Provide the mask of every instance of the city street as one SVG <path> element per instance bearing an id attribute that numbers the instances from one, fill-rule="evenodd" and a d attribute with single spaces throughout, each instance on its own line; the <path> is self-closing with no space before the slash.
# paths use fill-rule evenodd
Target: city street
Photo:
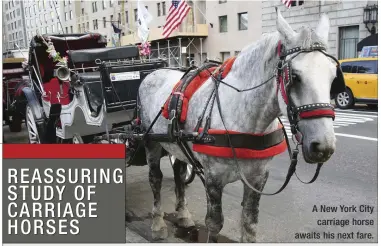
<path id="1" fill-rule="evenodd" d="M 276 196 L 262 196 L 259 211 L 260 211 L 257 235 L 257 242 L 378 242 L 377 227 L 377 131 L 378 120 L 377 111 L 370 111 L 369 109 L 357 108 L 353 110 L 336 110 L 335 130 L 337 137 L 337 147 L 335 153 L 328 162 L 324 164 L 318 179 L 312 184 L 308 185 L 300 183 L 294 176 L 285 190 Z M 164 157 L 161 164 L 163 174 L 162 195 L 162 205 L 169 233 L 168 239 L 161 242 L 206 242 L 206 238 L 204 218 L 206 213 L 206 201 L 205 194 L 201 181 L 197 178 L 186 188 L 186 195 L 188 202 L 188 207 L 196 224 L 196 228 L 192 230 L 181 230 L 174 226 L 175 218 L 174 212 L 175 200 L 173 173 L 168 158 Z M 152 241 L 151 234 L 151 219 L 150 214 L 153 203 L 153 197 L 148 180 L 148 167 L 127 167 L 126 220 L 127 238 L 129 242 L 143 242 Z M 226 186 L 223 196 L 224 227 L 221 232 L 220 242 L 230 242 L 239 241 L 240 233 L 241 200 L 243 191 L 241 181 Z M 264 192 L 274 192 L 283 184 L 289 164 L 287 152 L 273 159 L 270 165 L 270 174 Z M 301 155 L 296 174 L 303 180 L 310 180 L 315 170 L 315 165 L 305 164 Z M 4 126 L 4 140 L 9 143 L 26 142 L 27 137 L 25 130 L 21 133 L 9 133 L 8 127 Z M 346 226 L 325 226 L 317 225 L 317 219 L 330 219 L 349 220 L 350 224 Z M 320 233 L 320 239 L 295 239 L 295 233 Z M 351 226 L 353 218 L 358 219 L 370 219 L 374 220 L 374 225 Z M 324 213 L 320 212 L 321 205 L 332 206 L 338 206 L 338 212 Z M 353 239 L 337 239 L 337 232 L 354 233 Z M 340 205 L 357 207 L 357 211 L 345 213 L 340 211 Z M 359 205 L 375 206 L 372 213 L 359 211 Z M 371 239 L 357 239 L 357 232 L 371 233 Z M 335 233 L 335 239 L 329 239 L 323 238 L 323 232 Z M 318 206 L 318 212 L 312 212 L 314 205 Z M 287 127 L 287 121 L 283 121 Z"/>

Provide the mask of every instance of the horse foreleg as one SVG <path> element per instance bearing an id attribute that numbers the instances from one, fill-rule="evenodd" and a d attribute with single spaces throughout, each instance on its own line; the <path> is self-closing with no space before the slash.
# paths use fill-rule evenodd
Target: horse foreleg
<path id="1" fill-rule="evenodd" d="M 177 217 L 178 221 L 177 223 L 179 227 L 187 228 L 195 225 L 188 210 L 185 195 L 185 184 L 184 182 L 186 174 L 187 163 L 181 161 L 176 159 L 173 166 L 174 174 L 175 185 L 176 201 L 176 205 Z"/>
<path id="2" fill-rule="evenodd" d="M 244 183 L 244 192 L 242 206 L 243 206 L 241 218 L 241 242 L 256 242 L 256 234 L 258 221 L 259 207 L 259 203 L 261 195 L 252 190 L 246 185 Z M 262 176 L 255 178 L 255 183 L 248 180 L 253 187 L 261 191 L 262 191 L 266 183 L 269 173 L 267 169 Z"/>
<path id="3" fill-rule="evenodd" d="M 209 242 L 217 242 L 217 236 L 223 227 L 224 219 L 222 211 L 222 194 L 225 183 L 224 185 L 218 175 L 212 175 L 208 170 L 205 174 L 205 185 L 207 201 L 207 212 L 205 220 L 206 226 L 208 230 L 208 238 Z"/>
<path id="4" fill-rule="evenodd" d="M 167 227 L 166 223 L 164 222 L 163 215 L 164 215 L 161 210 L 161 188 L 163 175 L 160 169 L 160 162 L 162 149 L 161 145 L 157 143 L 150 142 L 145 145 L 146 150 L 147 162 L 149 166 L 149 182 L 153 193 L 154 199 L 154 203 L 152 212 L 153 220 L 151 229 L 152 231 L 152 237 L 154 240 L 167 238 L 168 234 Z"/>

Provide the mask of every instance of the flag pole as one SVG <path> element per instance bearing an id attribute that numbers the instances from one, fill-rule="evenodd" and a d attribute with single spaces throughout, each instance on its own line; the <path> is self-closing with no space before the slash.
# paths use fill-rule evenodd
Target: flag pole
<path id="1" fill-rule="evenodd" d="M 213 29 L 213 24 L 207 19 L 205 15 L 199 8 L 195 3 L 194 6 L 196 6 L 197 10 L 200 12 L 207 22 L 209 22 L 209 24 Z"/>

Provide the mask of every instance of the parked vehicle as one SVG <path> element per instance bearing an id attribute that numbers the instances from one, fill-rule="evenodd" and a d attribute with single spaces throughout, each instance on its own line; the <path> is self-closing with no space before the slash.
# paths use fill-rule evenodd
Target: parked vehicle
<path id="1" fill-rule="evenodd" d="M 348 109 L 353 107 L 357 103 L 362 103 L 366 104 L 370 107 L 377 107 L 378 101 L 378 58 L 355 58 L 353 59 L 340 60 L 342 70 L 344 74 L 345 83 L 347 88 L 345 92 L 340 93 L 335 96 L 335 102 L 338 108 L 343 109 Z"/>
<path id="2" fill-rule="evenodd" d="M 144 148 L 137 146 L 135 140 L 128 138 L 120 138 L 119 133 L 133 128 L 137 113 L 138 89 L 143 79 L 150 73 L 157 69 L 167 67 L 166 61 L 159 59 L 141 60 L 139 56 L 139 49 L 136 45 L 106 48 L 107 42 L 104 36 L 97 33 L 87 33 L 85 34 L 76 34 L 38 35 L 32 38 L 29 53 L 29 69 L 32 82 L 30 87 L 22 89 L 23 94 L 27 101 L 26 112 L 26 119 L 29 139 L 29 143 L 67 143 L 80 144 L 101 143 L 124 144 L 126 148 L 126 161 L 128 165 L 140 166 L 147 165 L 144 152 Z M 184 183 L 191 183 L 194 177 L 193 169 L 190 164 Z M 170 162 L 174 163 L 175 158 L 170 155 Z M 106 133 L 107 139 L 101 139 Z M 169 154 L 163 153 L 163 157 Z"/>
<path id="3" fill-rule="evenodd" d="M 23 68 L 22 63 L 27 60 L 23 58 L 4 58 L 3 61 L 3 120 L 7 126 L 8 125 L 11 132 L 20 132 L 22 129 L 22 121 L 24 118 L 24 113 L 25 101 L 20 97 L 22 89 L 26 86 L 29 86 L 28 72 Z"/>

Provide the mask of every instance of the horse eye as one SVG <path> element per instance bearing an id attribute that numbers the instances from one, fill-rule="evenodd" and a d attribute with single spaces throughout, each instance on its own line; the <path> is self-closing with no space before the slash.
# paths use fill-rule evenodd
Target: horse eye
<path id="1" fill-rule="evenodd" d="M 299 76 L 300 75 L 294 74 L 292 74 L 292 80 L 296 82 L 300 82 L 301 80 Z"/>

